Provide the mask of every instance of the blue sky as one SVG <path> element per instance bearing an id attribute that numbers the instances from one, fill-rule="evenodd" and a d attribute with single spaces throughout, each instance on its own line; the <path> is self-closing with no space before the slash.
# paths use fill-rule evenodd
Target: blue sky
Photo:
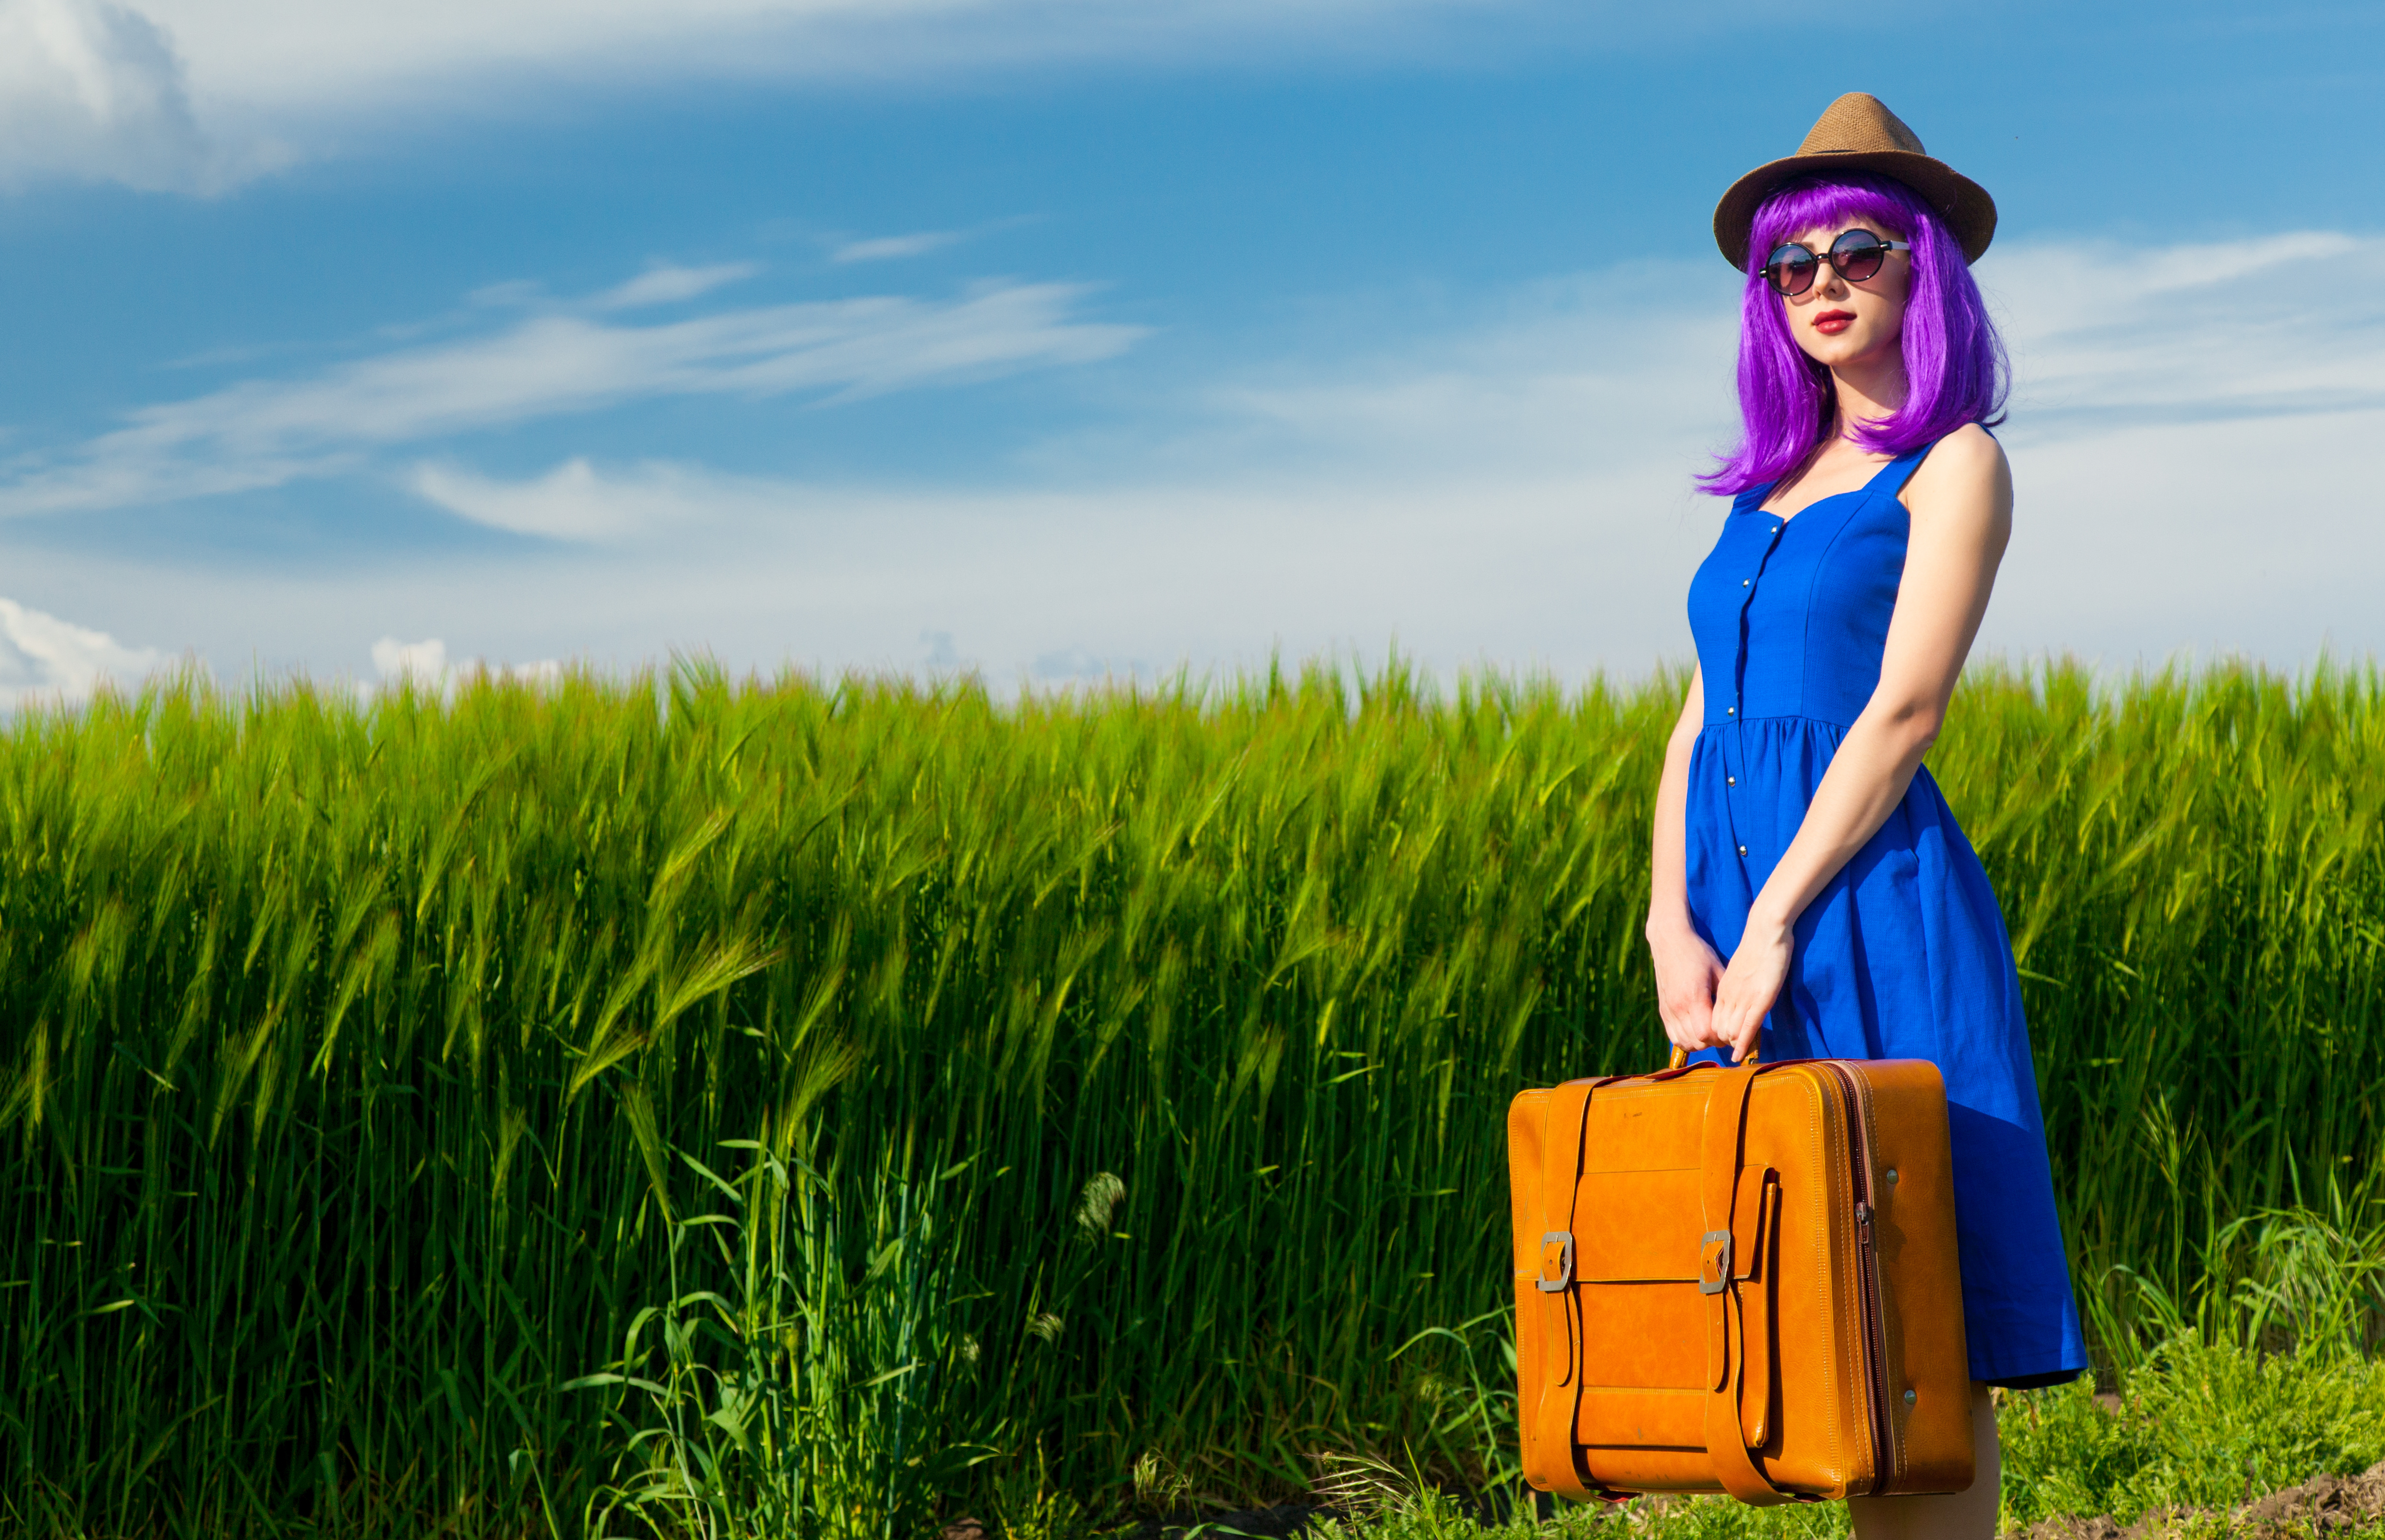
<path id="1" fill-rule="evenodd" d="M 2372 5 L 1778 8 L 1440 0 L 424 0 L 403 7 L 288 0 L 0 0 L 0 273 L 12 295 L 0 410 L 0 692 L 75 693 L 189 656 L 228 679 L 297 670 L 370 682 L 403 667 L 636 663 L 706 650 L 740 668 L 980 669 L 1000 683 L 1247 665 L 1276 649 L 1629 675 L 1688 651 L 1679 597 L 1719 511 L 1688 480 L 1727 435 L 1733 279 L 1706 233 L 1714 197 L 1742 169 L 1787 151 L 1839 91 L 1872 90 L 2000 200 L 2002 232 L 1978 272 L 2014 344 L 2017 533 L 1982 645 L 2016 656 L 2068 650 L 2112 666 L 2237 650 L 2288 667 L 2385 648 L 2369 580 L 2385 550 L 2375 456 L 2384 420 L 2385 9 Z"/>

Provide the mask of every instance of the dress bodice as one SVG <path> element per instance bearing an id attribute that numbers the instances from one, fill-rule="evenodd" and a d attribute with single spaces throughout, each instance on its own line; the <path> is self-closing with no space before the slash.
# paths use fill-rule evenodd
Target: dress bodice
<path id="1" fill-rule="evenodd" d="M 1718 542 L 1692 581 L 1688 609 L 1704 681 L 1705 726 L 1714 727 L 1775 718 L 1804 718 L 1849 727 L 1877 687 L 1886 634 L 1902 578 L 1909 530 L 1908 514 L 1898 495 L 1929 448 L 1927 444 L 1888 462 L 1862 489 L 1820 498 L 1789 519 L 1759 511 L 1771 485 L 1747 490 L 1735 500 Z"/>

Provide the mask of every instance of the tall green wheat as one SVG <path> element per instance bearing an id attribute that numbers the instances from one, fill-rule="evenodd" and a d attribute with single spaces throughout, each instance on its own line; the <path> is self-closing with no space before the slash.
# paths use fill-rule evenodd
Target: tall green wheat
<path id="1" fill-rule="evenodd" d="M 301 685 L 230 696 L 185 681 L 69 716 L 21 716 L 0 742 L 0 1113 L 13 1175 L 0 1197 L 0 1511 L 39 1534 L 572 1534 L 607 1511 L 700 1533 L 721 1504 L 775 1504 L 788 1534 L 915 1534 L 929 1516 L 1047 1490 L 1123 1503 L 1139 1468 L 1197 1497 L 1305 1487 L 1319 1451 L 1380 1449 L 1481 1481 L 1505 1460 L 1503 1107 L 1518 1085 L 1653 1063 L 1660 1049 L 1640 938 L 1652 787 L 1680 682 L 1575 691 L 1483 677 L 1440 695 L 1398 667 L 999 705 L 972 683 L 730 682 L 714 671 L 351 701 Z M 2100 695 L 2078 670 L 1973 671 L 1932 763 L 1989 863 L 2021 955 L 2048 1120 L 2082 1291 L 2116 1337 L 2145 1299 L 2121 1262 L 2179 1297 L 2242 1246 L 2230 1220 L 2359 1184 L 2378 1157 L 2385 717 L 2373 674 L 2167 673 Z"/>

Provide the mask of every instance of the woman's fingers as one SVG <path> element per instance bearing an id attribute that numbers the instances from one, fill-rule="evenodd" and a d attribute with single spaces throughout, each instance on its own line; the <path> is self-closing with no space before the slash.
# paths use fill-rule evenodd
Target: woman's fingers
<path id="1" fill-rule="evenodd" d="M 1742 1024 L 1742 1013 L 1736 1002 L 1723 997 L 1718 997 L 1710 1028 L 1713 1041 L 1718 1045 L 1736 1046 Z"/>
<path id="2" fill-rule="evenodd" d="M 1760 1013 L 1744 1021 L 1729 1040 L 1733 1064 L 1744 1062 L 1755 1049 L 1760 1036 L 1763 1018 Z"/>
<path id="3" fill-rule="evenodd" d="M 1722 1041 L 1714 1033 L 1713 1018 L 1716 990 L 1724 976 L 1719 958 L 1700 939 L 1679 938 L 1658 945 L 1653 950 L 1657 979 L 1660 1018 L 1669 1043 L 1692 1052 Z"/>
<path id="4" fill-rule="evenodd" d="M 1716 1040 L 1733 1048 L 1734 1062 L 1742 1061 L 1757 1044 L 1763 1020 L 1776 1000 L 1786 975 L 1790 949 L 1787 937 L 1749 937 L 1735 954 L 1717 988 L 1710 1030 Z"/>

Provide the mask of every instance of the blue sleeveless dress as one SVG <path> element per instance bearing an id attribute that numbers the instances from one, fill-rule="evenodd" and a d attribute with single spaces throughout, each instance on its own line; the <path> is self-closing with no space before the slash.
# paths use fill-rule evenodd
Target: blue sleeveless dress
<path id="1" fill-rule="evenodd" d="M 1971 1372 L 1976 1380 L 2021 1387 L 2069 1380 L 2088 1364 L 2060 1233 L 2015 960 L 1997 902 L 1980 864 L 1926 767 L 1882 826 L 1796 920 L 1792 963 L 1759 1044 L 1764 1059 L 1923 1058 L 1942 1069 L 1949 1102 L 1961 1267 Z M 1690 909 L 1699 932 L 1727 959 L 1742 940 L 1751 903 L 1796 833 L 1842 739 L 1875 690 L 1906 553 L 1909 517 L 1898 495 L 1928 446 L 1891 461 L 1862 490 L 1822 498 L 1788 520 L 1757 511 L 1770 486 L 1742 493 L 1690 589 L 1688 609 L 1703 675 L 1704 720 L 1690 762 L 1685 848 Z"/>

